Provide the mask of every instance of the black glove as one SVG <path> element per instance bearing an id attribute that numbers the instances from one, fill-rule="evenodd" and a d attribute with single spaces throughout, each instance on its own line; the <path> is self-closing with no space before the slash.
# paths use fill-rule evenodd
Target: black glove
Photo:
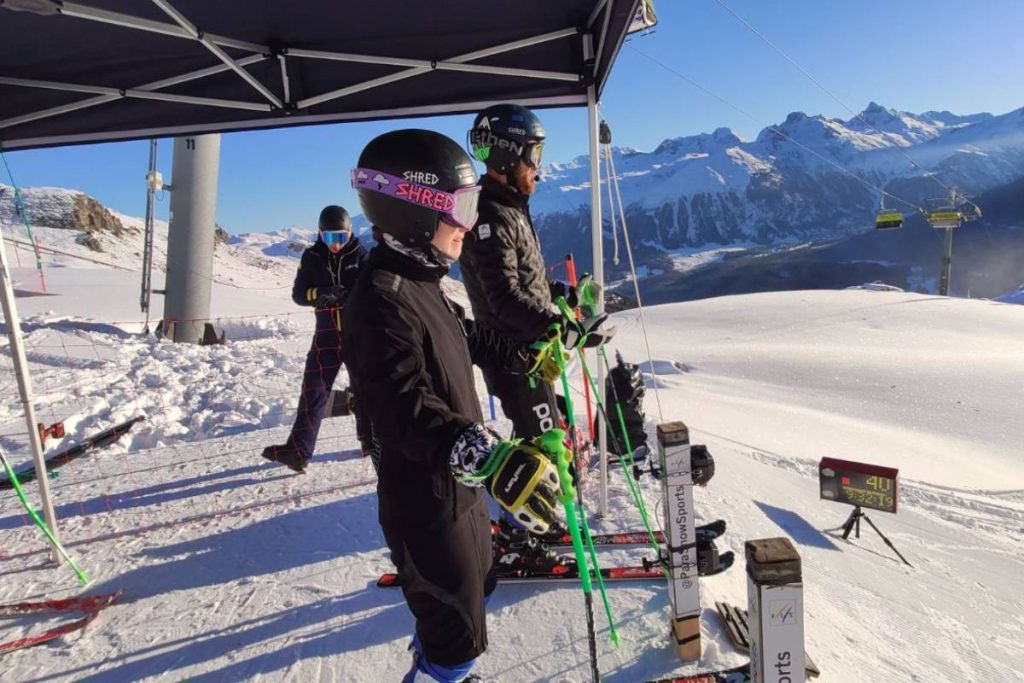
<path id="1" fill-rule="evenodd" d="M 517 522 L 533 533 L 542 534 L 558 521 L 556 495 L 560 488 L 557 468 L 533 441 L 501 441 L 496 433 L 479 424 L 472 424 L 460 434 L 452 450 L 450 464 L 457 480 L 469 485 L 485 485 L 496 502 L 511 513 Z"/>
<path id="2" fill-rule="evenodd" d="M 599 301 L 602 290 L 601 286 L 594 282 L 590 274 L 586 273 L 580 278 L 575 286 L 570 286 L 566 295 L 566 301 L 570 308 L 574 309 L 582 305 L 588 307 L 595 304 Z"/>
<path id="3" fill-rule="evenodd" d="M 556 300 L 559 296 L 567 299 L 571 290 L 571 287 L 565 283 L 557 280 L 549 279 L 548 281 L 549 291 L 552 301 Z"/>
<path id="4" fill-rule="evenodd" d="M 524 351 L 526 355 L 526 374 L 535 379 L 539 379 L 546 384 L 552 384 L 561 376 L 564 364 L 568 359 L 567 355 L 560 359 L 552 342 L 558 338 L 557 328 L 552 326 L 553 332 L 544 335 Z"/>
<path id="5" fill-rule="evenodd" d="M 322 290 L 318 289 L 317 297 L 314 301 L 315 308 L 334 308 L 340 306 L 347 290 L 343 285 L 333 285 Z"/>
<path id="6" fill-rule="evenodd" d="M 609 341 L 615 334 L 617 328 L 598 329 L 607 319 L 607 314 L 604 313 L 578 321 L 573 319 L 563 318 L 562 322 L 563 330 L 562 337 L 565 348 L 570 350 L 578 347 L 582 344 L 582 348 L 591 348 L 599 346 Z"/>

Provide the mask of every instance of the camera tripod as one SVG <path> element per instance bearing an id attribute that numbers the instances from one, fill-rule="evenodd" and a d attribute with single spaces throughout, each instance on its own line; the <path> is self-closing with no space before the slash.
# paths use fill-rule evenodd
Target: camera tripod
<path id="1" fill-rule="evenodd" d="M 856 538 L 860 539 L 860 519 L 863 518 L 907 566 L 912 566 L 894 546 L 892 542 L 885 536 L 862 510 L 860 506 L 856 506 L 842 526 L 843 531 L 842 540 L 847 540 L 851 532 L 855 530 Z"/>

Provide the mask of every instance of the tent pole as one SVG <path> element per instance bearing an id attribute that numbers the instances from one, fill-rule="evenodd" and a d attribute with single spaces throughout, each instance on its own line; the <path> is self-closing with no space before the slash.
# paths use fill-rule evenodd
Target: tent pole
<path id="1" fill-rule="evenodd" d="M 50 494 L 49 483 L 43 451 L 42 442 L 37 425 L 33 404 L 32 388 L 23 343 L 6 254 L 6 250 L 2 233 L 0 233 L 0 301 L 2 305 L 20 398 L 23 405 L 30 446 L 35 466 L 45 520 L 55 541 L 59 542 L 57 521 Z M 59 564 L 62 558 L 55 546 L 51 550 L 51 560 Z"/>
<path id="2" fill-rule="evenodd" d="M 587 102 L 590 160 L 592 251 L 593 249 L 593 280 L 604 290 L 601 198 L 599 158 L 599 136 L 597 102 L 595 85 L 590 85 L 587 90 Z M 607 425 L 603 424 L 597 435 L 599 454 L 600 494 L 599 517 L 605 517 L 608 509 L 608 484 L 606 439 Z M 605 384 L 605 364 L 597 363 L 597 391 L 603 391 Z M 595 306 L 599 313 L 604 311 L 604 297 L 603 290 Z"/>

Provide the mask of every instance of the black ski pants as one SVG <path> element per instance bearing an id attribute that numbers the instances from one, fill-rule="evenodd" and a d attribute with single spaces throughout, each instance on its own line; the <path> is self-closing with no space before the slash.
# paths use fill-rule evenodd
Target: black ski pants
<path id="1" fill-rule="evenodd" d="M 392 511 L 388 497 L 381 496 L 379 518 L 392 559 L 397 568 L 406 601 L 416 620 L 416 631 L 424 654 L 430 662 L 443 666 L 455 666 L 474 659 L 486 650 L 487 641 L 484 598 L 495 588 L 496 578 L 492 571 L 492 558 L 490 516 L 482 494 L 474 505 L 453 519 L 449 514 L 426 525 L 410 520 L 409 511 L 402 509 L 402 501 L 393 501 L 397 508 Z"/>
<path id="2" fill-rule="evenodd" d="M 311 458 L 315 450 L 316 443 L 328 398 L 343 361 L 340 332 L 332 330 L 318 330 L 314 337 L 306 359 L 297 412 L 287 443 L 292 446 L 307 459 Z M 353 406 L 356 422 L 357 434 L 360 440 L 371 437 L 372 432 L 367 420 L 363 419 L 357 406 Z"/>
<path id="3" fill-rule="evenodd" d="M 529 376 L 524 375 L 484 371 L 484 376 L 488 391 L 499 399 L 505 416 L 513 423 L 513 437 L 528 439 L 559 426 L 560 417 L 553 386 L 537 380 L 531 388 Z"/>

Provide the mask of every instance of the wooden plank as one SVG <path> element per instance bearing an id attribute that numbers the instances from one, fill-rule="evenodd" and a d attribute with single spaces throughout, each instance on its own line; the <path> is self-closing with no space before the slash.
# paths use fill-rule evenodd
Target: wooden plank
<path id="1" fill-rule="evenodd" d="M 734 613 L 727 603 L 720 602 L 716 602 L 715 605 L 719 615 L 735 648 L 742 652 L 749 652 L 749 645 L 745 638 L 741 625 L 737 623 Z"/>

